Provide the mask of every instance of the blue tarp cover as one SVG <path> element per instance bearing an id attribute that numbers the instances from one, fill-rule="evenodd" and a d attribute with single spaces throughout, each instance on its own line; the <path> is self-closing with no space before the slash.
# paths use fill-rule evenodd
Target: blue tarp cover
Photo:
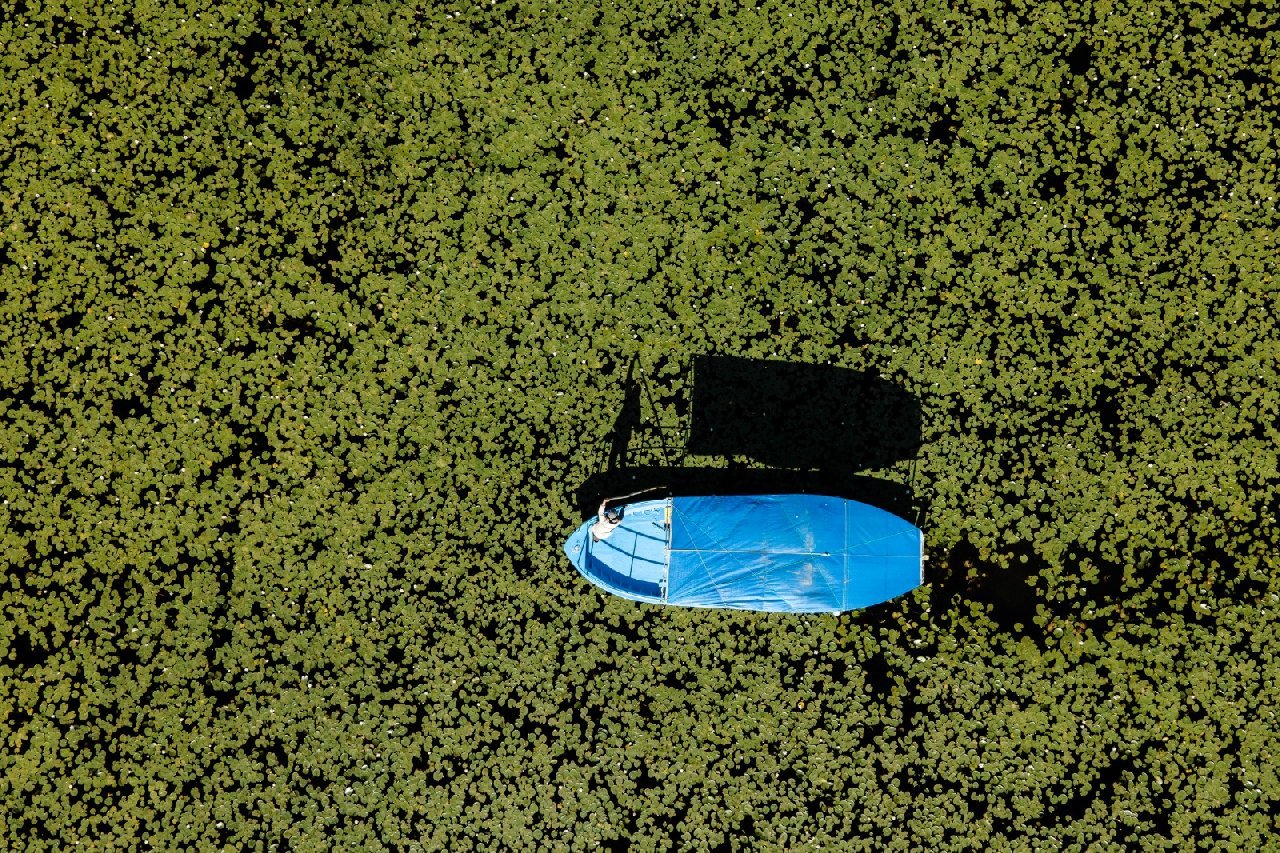
<path id="1" fill-rule="evenodd" d="M 675 605 L 792 612 L 829 612 L 868 607 L 905 593 L 921 584 L 922 534 L 915 526 L 885 511 L 856 501 L 815 495 L 756 495 L 748 496 L 681 497 L 626 505 L 622 524 L 606 539 L 593 543 L 588 531 L 594 519 L 585 523 L 566 542 L 565 551 L 579 571 L 593 583 L 617 595 L 638 600 Z"/>

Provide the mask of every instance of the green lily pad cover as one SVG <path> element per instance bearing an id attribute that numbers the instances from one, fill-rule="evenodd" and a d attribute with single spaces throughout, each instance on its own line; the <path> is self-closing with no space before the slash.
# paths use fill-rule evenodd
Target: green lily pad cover
<path id="1" fill-rule="evenodd" d="M 1280 16 L 1265 2 L 713 1 L 97 2 L 4 3 L 0 40 L 0 849 L 214 850 L 1190 849 L 1210 839 L 1241 850 L 1274 847 L 1277 749 L 1280 355 L 1277 307 Z M 590 511 L 575 494 L 603 466 L 632 358 L 645 370 L 644 418 L 665 428 L 684 422 L 688 365 L 706 353 L 870 373 L 920 400 L 915 459 L 861 473 L 913 489 L 930 551 L 928 583 L 881 605 L 838 616 L 647 606 L 602 594 L 565 565 L 563 539 Z M 763 461 L 728 453 L 689 464 L 744 469 Z"/>

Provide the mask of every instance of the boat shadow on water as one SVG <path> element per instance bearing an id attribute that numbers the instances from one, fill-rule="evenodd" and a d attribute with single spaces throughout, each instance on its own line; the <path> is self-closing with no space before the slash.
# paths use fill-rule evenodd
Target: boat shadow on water
<path id="1" fill-rule="evenodd" d="M 859 473 L 889 467 L 914 458 L 921 442 L 921 406 L 918 397 L 877 374 L 829 365 L 804 364 L 704 354 L 693 360 L 691 391 L 671 407 L 683 422 L 673 426 L 646 422 L 643 409 L 657 410 L 652 393 L 631 362 L 624 383 L 624 396 L 613 427 L 605 437 L 606 464 L 575 491 L 575 505 L 584 515 L 594 512 L 601 498 L 647 490 L 672 496 L 806 493 L 853 499 L 917 522 L 925 510 L 909 485 Z M 693 457 L 708 457 L 701 466 Z"/>
<path id="2" fill-rule="evenodd" d="M 701 356 L 695 360 L 687 451 L 695 455 L 748 458 L 775 469 L 819 471 L 829 478 L 887 467 L 916 456 L 921 442 L 921 405 L 918 397 L 876 373 L 828 365 L 801 364 L 722 356 Z"/>

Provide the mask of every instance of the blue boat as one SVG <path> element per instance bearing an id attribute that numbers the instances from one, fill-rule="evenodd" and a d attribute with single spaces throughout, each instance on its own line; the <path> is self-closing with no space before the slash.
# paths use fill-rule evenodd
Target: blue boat
<path id="1" fill-rule="evenodd" d="M 598 587 L 624 598 L 656 604 L 797 613 L 839 612 L 870 607 L 906 593 L 922 584 L 923 536 L 917 527 L 889 512 L 855 501 L 814 494 L 676 497 L 624 504 L 620 521 L 611 525 L 592 519 L 580 526 L 566 541 L 564 551 L 581 574 Z"/>

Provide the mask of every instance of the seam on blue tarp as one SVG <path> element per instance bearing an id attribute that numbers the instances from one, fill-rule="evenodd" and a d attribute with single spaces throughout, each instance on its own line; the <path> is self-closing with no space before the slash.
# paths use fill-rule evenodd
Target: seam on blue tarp
<path id="1" fill-rule="evenodd" d="M 803 557 L 807 556 L 830 557 L 835 556 L 836 552 L 796 551 L 780 551 L 764 549 L 728 549 L 695 548 L 691 549 L 667 549 L 672 553 L 741 554 L 750 554 Z"/>
<path id="2" fill-rule="evenodd" d="M 858 543 L 860 548 L 884 541 L 903 537 L 907 532 L 918 533 L 918 528 L 911 526 L 907 522 L 897 519 L 898 521 L 902 521 L 903 526 L 883 535 L 873 539 L 861 538 Z M 870 554 L 865 554 L 865 556 L 877 556 Z M 848 541 L 846 533 L 846 549 Z M 847 519 L 847 504 L 846 506 L 846 521 Z"/>
<path id="3" fill-rule="evenodd" d="M 923 531 L 918 529 L 918 540 L 917 557 L 919 564 L 919 582 L 922 586 L 924 582 L 924 542 Z"/>
<path id="4" fill-rule="evenodd" d="M 676 506 L 673 500 L 673 515 L 678 513 L 682 520 L 686 521 L 686 526 L 692 528 L 696 528 L 710 541 L 715 541 L 716 538 L 707 528 L 693 520 L 689 519 L 688 515 L 683 510 Z M 682 551 L 687 549 L 676 549 Z M 672 539 L 674 542 L 674 533 Z M 673 532 L 674 530 L 674 522 L 673 524 Z"/>
<path id="5" fill-rule="evenodd" d="M 844 532 L 842 543 L 842 555 L 843 561 L 842 572 L 843 584 L 841 592 L 841 610 L 848 609 L 849 580 L 849 555 L 848 526 L 848 503 L 844 501 L 842 505 L 843 511 Z"/>
<path id="6" fill-rule="evenodd" d="M 661 576 L 660 585 L 660 591 L 663 603 L 667 602 L 669 594 L 672 534 L 674 525 L 671 520 L 673 515 L 673 499 L 669 497 L 665 500 L 664 518 L 665 536 L 665 559 L 664 570 Z"/>
<path id="7" fill-rule="evenodd" d="M 867 546 L 880 542 L 897 538 L 902 538 L 908 531 L 904 529 L 873 539 L 861 540 L 859 543 L 860 546 L 866 545 Z"/>

